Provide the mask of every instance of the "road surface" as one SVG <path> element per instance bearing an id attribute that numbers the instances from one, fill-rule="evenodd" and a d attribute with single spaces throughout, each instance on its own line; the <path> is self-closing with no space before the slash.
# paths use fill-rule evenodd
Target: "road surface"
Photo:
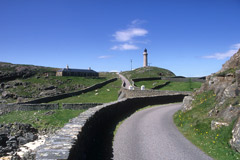
<path id="1" fill-rule="evenodd" d="M 172 117 L 175 112 L 180 109 L 180 104 L 168 104 L 150 108 L 137 112 L 124 121 L 122 125 L 120 126 L 114 139 L 113 146 L 113 150 L 114 160 L 213 160 L 209 157 L 185 138 L 178 130 L 174 124 Z"/>
<path id="2" fill-rule="evenodd" d="M 123 75 L 119 74 L 120 79 L 121 77 L 122 82 L 126 83 L 125 84 L 125 88 L 128 89 L 129 89 L 130 84 L 131 85 L 127 78 L 126 79 Z"/>

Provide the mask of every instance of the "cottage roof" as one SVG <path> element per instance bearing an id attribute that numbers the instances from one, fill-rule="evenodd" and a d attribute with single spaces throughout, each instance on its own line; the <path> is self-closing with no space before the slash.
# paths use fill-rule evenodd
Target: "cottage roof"
<path id="1" fill-rule="evenodd" d="M 97 72 L 93 70 L 83 69 L 69 69 L 71 68 L 68 69 L 64 68 L 58 71 L 59 72 L 75 72 L 88 73 L 97 73 Z"/>

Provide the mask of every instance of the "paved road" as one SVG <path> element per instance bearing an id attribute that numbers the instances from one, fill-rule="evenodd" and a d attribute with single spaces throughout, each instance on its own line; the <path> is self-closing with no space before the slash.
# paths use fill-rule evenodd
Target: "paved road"
<path id="1" fill-rule="evenodd" d="M 136 113 L 124 121 L 124 122 L 119 128 L 114 140 L 113 148 L 114 152 L 114 160 L 208 160 L 212 159 L 205 154 L 186 139 L 184 137 L 177 129 L 175 125 L 173 124 L 172 115 L 179 109 L 181 104 L 169 104 L 143 110 Z"/>
<path id="2" fill-rule="evenodd" d="M 123 75 L 119 74 L 119 76 L 124 83 L 125 81 L 125 88 L 129 89 L 130 84 L 131 85 L 127 78 L 126 79 Z"/>

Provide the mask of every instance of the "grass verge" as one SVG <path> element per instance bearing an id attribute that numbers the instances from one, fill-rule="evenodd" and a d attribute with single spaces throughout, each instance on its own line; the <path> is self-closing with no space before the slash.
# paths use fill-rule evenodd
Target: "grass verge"
<path id="1" fill-rule="evenodd" d="M 167 85 L 159 89 L 161 90 L 165 90 L 180 91 L 194 91 L 194 89 L 199 88 L 200 88 L 202 83 L 200 82 L 194 82 L 188 81 L 190 82 L 171 82 Z"/>
<path id="2" fill-rule="evenodd" d="M 184 113 L 181 111 L 176 112 L 173 118 L 175 123 L 179 130 L 183 135 L 207 154 L 215 159 L 220 160 L 233 160 L 240 159 L 240 153 L 233 150 L 229 144 L 229 140 L 230 140 L 232 135 L 231 132 L 233 127 L 234 121 L 230 126 L 226 127 L 222 127 L 215 130 L 211 130 L 211 122 L 214 118 L 208 117 L 208 113 L 214 106 L 215 100 L 215 96 L 213 92 L 209 91 L 195 96 L 195 100 L 193 103 L 193 109 L 189 111 Z"/>
<path id="3" fill-rule="evenodd" d="M 138 87 L 141 87 L 143 85 L 146 87 L 144 88 L 150 89 L 156 86 L 161 85 L 167 82 L 167 80 L 151 80 L 147 81 L 141 81 L 133 83 Z"/>
<path id="4" fill-rule="evenodd" d="M 64 109 L 66 110 L 62 110 L 40 111 L 18 111 L 12 112 L 8 114 L 0 116 L 0 124 L 14 123 L 15 122 L 31 124 L 34 128 L 36 128 L 40 131 L 45 131 L 52 132 L 58 129 L 63 127 L 65 123 L 69 122 L 69 120 L 73 118 L 78 116 L 81 113 L 85 111 L 86 110 L 70 110 Z"/>
<path id="5" fill-rule="evenodd" d="M 80 95 L 67 98 L 60 100 L 49 102 L 52 103 L 61 103 L 59 104 L 66 103 L 106 103 L 117 100 L 118 98 L 118 92 L 120 89 L 121 85 L 121 81 L 120 80 L 116 80 L 118 81 L 115 81 L 106 85 L 101 88 L 94 91 L 88 92 Z"/>

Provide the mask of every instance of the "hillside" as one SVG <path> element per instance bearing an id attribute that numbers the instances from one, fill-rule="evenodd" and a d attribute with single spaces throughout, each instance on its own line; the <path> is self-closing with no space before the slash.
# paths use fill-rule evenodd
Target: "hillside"
<path id="1" fill-rule="evenodd" d="M 240 64 L 240 49 L 237 53 L 232 56 L 230 60 L 225 63 L 220 71 L 207 77 L 206 82 L 202 85 L 200 89 L 191 96 L 185 97 L 182 111 L 176 112 L 174 119 L 181 132 L 190 140 L 204 151 L 215 159 L 239 159 L 240 157 L 240 136 L 240 109 L 239 105 L 240 99 Z"/>
<path id="2" fill-rule="evenodd" d="M 111 78 L 116 77 L 116 73 L 110 73 L 106 72 L 104 73 L 100 73 L 100 78 L 78 77 L 70 77 L 72 76 L 64 77 L 59 77 L 55 76 L 57 68 L 44 67 L 40 66 L 28 65 L 23 65 L 15 64 L 0 62 L 0 103 L 24 102 L 38 98 L 55 95 L 65 93 L 76 91 L 90 86 L 94 84 L 99 83 Z"/>
<path id="3" fill-rule="evenodd" d="M 47 73 L 50 75 L 55 75 L 55 74 L 58 69 L 56 68 L 45 67 L 39 66 L 29 65 L 11 64 L 13 63 L 0 62 L 0 82 L 5 81 L 13 80 L 17 78 L 25 78 L 30 77 L 36 75 L 42 75 Z"/>
<path id="4" fill-rule="evenodd" d="M 159 77 L 163 76 L 167 77 L 171 77 L 176 75 L 172 72 L 166 69 L 155 67 L 151 67 L 147 66 L 149 67 L 143 67 L 135 69 L 136 70 L 122 72 L 121 74 L 125 76 L 126 78 L 130 80 L 136 78 L 142 78 Z"/>

